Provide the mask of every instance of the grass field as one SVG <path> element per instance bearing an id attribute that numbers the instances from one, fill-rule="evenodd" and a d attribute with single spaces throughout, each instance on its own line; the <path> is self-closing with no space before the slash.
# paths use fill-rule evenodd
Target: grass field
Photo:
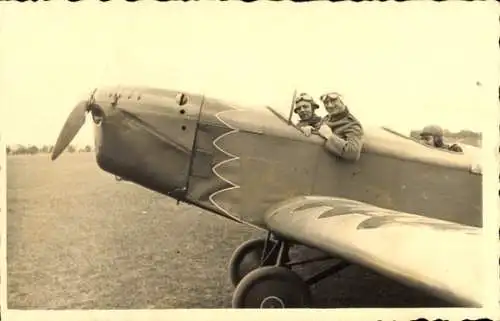
<path id="1" fill-rule="evenodd" d="M 178 205 L 172 200 L 133 184 L 115 181 L 114 177 L 98 169 L 92 153 L 66 154 L 55 162 L 51 162 L 48 155 L 28 156 L 13 156 L 8 158 L 8 216 L 7 220 L 8 304 L 9 309 L 98 309 L 129 308 L 134 309 L 157 308 L 227 308 L 231 306 L 232 287 L 227 276 L 227 264 L 233 250 L 242 242 L 261 233 L 187 205 Z M 442 302 L 358 267 L 352 267 L 317 284 L 313 290 L 318 307 L 377 307 L 444 306 Z M 310 256 L 313 252 L 298 248 L 292 256 Z M 316 264 L 300 273 L 311 274 L 325 264 Z"/>

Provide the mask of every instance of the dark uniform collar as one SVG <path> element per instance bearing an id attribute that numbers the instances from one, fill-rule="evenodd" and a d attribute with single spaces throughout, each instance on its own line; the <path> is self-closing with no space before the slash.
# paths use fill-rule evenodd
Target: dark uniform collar
<path id="1" fill-rule="evenodd" d="M 321 123 L 322 118 L 319 116 L 315 114 L 312 117 L 306 120 L 301 120 L 299 121 L 299 125 L 305 126 L 310 125 L 308 126 L 313 126 L 313 127 L 317 126 L 320 121 Z"/>

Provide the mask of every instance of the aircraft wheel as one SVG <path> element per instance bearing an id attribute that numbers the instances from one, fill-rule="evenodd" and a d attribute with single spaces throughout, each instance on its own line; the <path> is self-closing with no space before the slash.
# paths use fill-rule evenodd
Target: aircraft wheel
<path id="1" fill-rule="evenodd" d="M 309 287 L 298 274 L 291 270 L 284 267 L 272 266 L 267 266 L 256 269 L 245 276 L 237 286 L 233 295 L 232 308 L 306 308 L 311 306 L 311 293 Z"/>
<path id="2" fill-rule="evenodd" d="M 261 265 L 262 252 L 264 251 L 265 241 L 264 239 L 253 239 L 245 242 L 238 247 L 234 252 L 229 263 L 229 277 L 233 286 L 237 286 L 240 281 L 244 277 L 250 272 L 260 267 Z M 264 266 L 273 265 L 277 262 L 278 251 L 277 247 L 264 263 Z M 273 240 L 269 240 L 267 245 L 268 249 L 272 249 L 277 242 Z M 288 253 L 285 254 L 285 262 L 288 261 Z"/>

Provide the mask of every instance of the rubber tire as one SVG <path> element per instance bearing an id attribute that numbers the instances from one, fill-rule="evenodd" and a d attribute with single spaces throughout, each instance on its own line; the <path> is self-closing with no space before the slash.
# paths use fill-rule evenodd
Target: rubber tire
<path id="1" fill-rule="evenodd" d="M 240 245 L 233 253 L 229 262 L 229 278 L 232 285 L 236 287 L 241 280 L 250 272 L 260 267 L 261 256 L 264 248 L 265 243 L 265 239 L 258 238 L 260 239 L 252 239 L 245 242 Z M 253 267 L 248 270 L 248 269 L 242 273 L 240 269 L 241 263 L 248 254 L 252 252 L 255 256 L 255 262 L 252 262 Z M 268 259 L 263 266 L 270 265 L 274 265 L 277 259 L 278 251 L 276 250 Z M 268 250 L 272 248 L 277 242 L 273 240 L 268 240 Z M 285 262 L 289 261 L 289 257 L 288 253 L 285 253 Z"/>
<path id="2" fill-rule="evenodd" d="M 260 238 L 246 241 L 236 248 L 229 261 L 229 279 L 234 287 L 250 272 L 260 267 L 260 262 L 265 243 L 265 239 Z M 240 268 L 241 261 L 251 252 L 255 254 L 255 261 L 252 268 L 241 273 Z M 274 253 L 264 262 L 264 266 L 275 265 L 278 258 L 278 248 L 276 248 Z M 268 250 L 272 249 L 276 242 L 275 240 L 268 240 L 267 247 Z M 290 261 L 290 255 L 288 250 L 284 255 L 284 262 Z"/>
<path id="3" fill-rule="evenodd" d="M 272 306 L 263 306 L 264 301 L 277 303 L 280 301 L 285 306 L 276 306 L 275 308 L 307 308 L 312 305 L 311 292 L 309 287 L 296 272 L 284 267 L 272 266 L 265 266 L 252 271 L 243 278 L 236 288 L 233 295 L 232 304 L 232 308 L 273 308 Z"/>

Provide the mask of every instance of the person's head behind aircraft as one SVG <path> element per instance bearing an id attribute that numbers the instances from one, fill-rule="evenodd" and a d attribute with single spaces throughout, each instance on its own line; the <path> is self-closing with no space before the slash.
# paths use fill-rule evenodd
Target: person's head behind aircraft
<path id="1" fill-rule="evenodd" d="M 296 98 L 294 104 L 295 102 L 294 112 L 298 114 L 298 115 L 302 121 L 310 119 L 315 115 L 315 110 L 319 108 L 319 106 L 314 100 L 311 96 L 305 93 L 300 93 Z"/>
<path id="2" fill-rule="evenodd" d="M 442 128 L 440 126 L 436 125 L 429 125 L 424 127 L 420 134 L 420 141 L 425 144 L 428 145 L 436 147 L 441 147 L 444 145 L 443 138 L 444 132 Z"/>
<path id="3" fill-rule="evenodd" d="M 338 115 L 345 112 L 346 111 L 346 107 L 341 98 L 340 94 L 336 92 L 329 92 L 331 93 L 327 93 L 320 96 L 320 99 L 323 103 L 328 114 L 334 116 L 334 115 Z"/>

